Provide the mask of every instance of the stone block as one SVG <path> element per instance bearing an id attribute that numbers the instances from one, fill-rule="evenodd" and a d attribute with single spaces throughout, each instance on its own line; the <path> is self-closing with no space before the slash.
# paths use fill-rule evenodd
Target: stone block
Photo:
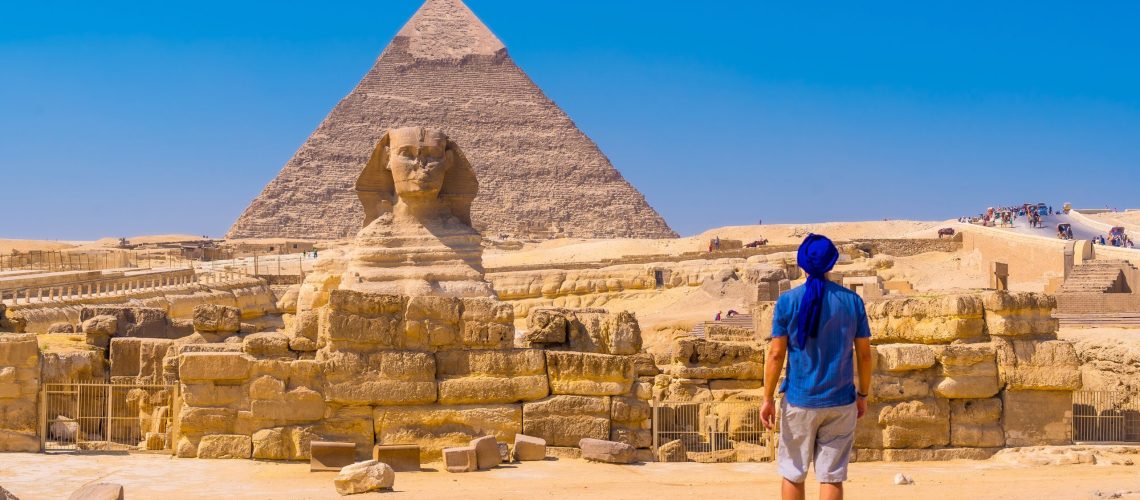
<path id="1" fill-rule="evenodd" d="M 246 380 L 249 376 L 252 358 L 242 353 L 230 352 L 197 352 L 195 353 L 184 353 L 179 356 L 179 366 L 178 371 L 180 379 L 184 382 L 191 381 L 223 381 L 238 382 Z"/>
<path id="2" fill-rule="evenodd" d="M 117 320 L 116 316 L 110 315 L 99 315 L 89 318 L 81 323 L 81 331 L 89 335 L 96 335 L 106 337 L 114 336 L 118 330 Z"/>
<path id="3" fill-rule="evenodd" d="M 462 305 L 460 299 L 451 297 L 429 296 L 414 296 L 408 299 L 405 321 L 405 331 L 407 346 L 422 346 L 422 348 L 436 348 L 454 346 L 460 343 L 459 326 Z"/>
<path id="4" fill-rule="evenodd" d="M 237 333 L 240 329 L 241 311 L 235 307 L 211 304 L 203 304 L 193 307 L 193 324 L 195 331 L 205 332 Z"/>
<path id="5" fill-rule="evenodd" d="M 1057 320 L 1052 317 L 1053 310 L 1057 307 L 1054 296 L 1041 293 L 1023 292 L 993 291 L 982 295 L 987 332 L 992 336 L 1009 337 L 1025 337 L 1050 336 L 1056 333 L 1058 327 Z"/>
<path id="6" fill-rule="evenodd" d="M 168 338 L 173 338 L 173 334 L 170 330 L 168 316 L 166 310 L 158 308 L 123 306 L 85 306 L 80 312 L 80 321 L 83 322 L 97 316 L 114 316 L 116 320 L 116 328 L 115 337 Z"/>
<path id="7" fill-rule="evenodd" d="M 1060 340 L 1041 341 L 1035 340 L 1010 340 L 1000 339 L 993 342 L 997 348 L 997 366 L 1003 380 L 1008 389 L 1019 390 L 1071 391 L 1082 388 L 1081 363 L 1072 344 L 1068 341 Z"/>
<path id="8" fill-rule="evenodd" d="M 956 399 L 977 399 L 993 397 L 1001 389 L 993 346 L 986 344 L 954 344 L 943 347 L 939 353 L 940 371 L 939 377 L 934 381 L 934 392 L 938 397 Z"/>
<path id="9" fill-rule="evenodd" d="M 514 311 L 511 305 L 494 299 L 486 298 L 462 298 L 461 328 L 461 340 L 463 347 L 478 349 L 508 349 L 512 347 L 514 336 Z"/>
<path id="10" fill-rule="evenodd" d="M 924 371 L 917 371 L 913 372 L 898 372 L 886 374 L 872 373 L 872 387 L 869 397 L 869 402 L 883 402 L 922 399 L 930 396 L 930 375 Z"/>
<path id="11" fill-rule="evenodd" d="M 403 321 L 407 302 L 407 297 L 391 295 L 373 294 L 344 290 L 333 290 L 330 295 L 329 309 L 327 313 L 327 327 L 320 330 L 321 340 L 335 349 L 362 352 L 371 352 L 381 349 L 413 349 L 423 347 L 419 345 L 409 345 Z"/>
<path id="12" fill-rule="evenodd" d="M 672 364 L 663 367 L 664 372 L 677 377 L 695 379 L 733 379 L 756 380 L 763 378 L 763 368 L 764 350 L 759 344 L 752 342 L 724 342 L 688 337 L 679 337 L 674 340 L 672 354 Z"/>
<path id="13" fill-rule="evenodd" d="M 232 434 L 237 417 L 237 411 L 230 408 L 200 408 L 188 406 L 183 406 L 179 415 L 179 426 L 182 435 Z"/>
<path id="14" fill-rule="evenodd" d="M 949 403 L 943 399 L 927 399 L 892 404 L 884 406 L 878 417 L 878 423 L 883 428 L 883 448 L 925 448 L 949 445 L 950 439 L 950 418 Z"/>
<path id="15" fill-rule="evenodd" d="M 672 440 L 658 447 L 656 461 L 666 463 L 675 462 L 688 462 L 688 455 L 684 443 L 680 440 Z"/>
<path id="16" fill-rule="evenodd" d="M 609 439 L 610 433 L 610 397 L 599 397 L 561 395 L 550 397 L 539 402 L 525 403 L 522 407 L 522 432 L 527 435 L 541 438 L 553 446 L 575 446 L 582 438 Z"/>
<path id="17" fill-rule="evenodd" d="M 320 351 L 317 356 L 326 380 L 325 395 L 330 402 L 348 405 L 419 405 L 431 403 L 437 400 L 436 371 L 436 360 L 432 353 L 399 351 L 383 351 L 370 354 L 347 352 L 332 352 Z"/>
<path id="18" fill-rule="evenodd" d="M 473 439 L 485 436 L 494 436 L 498 441 L 510 442 L 522 428 L 522 408 L 518 405 L 451 406 L 377 407 L 374 412 L 375 436 L 380 443 L 417 443 L 421 448 L 421 460 L 426 461 L 438 459 L 443 448 L 466 445 Z"/>
<path id="19" fill-rule="evenodd" d="M 542 438 L 524 435 L 525 434 L 516 434 L 514 444 L 512 451 L 514 459 L 518 461 L 540 461 L 545 459 L 546 455 L 546 441 Z"/>
<path id="20" fill-rule="evenodd" d="M 978 448 L 1001 447 L 1005 445 L 1005 437 L 1001 424 L 1002 410 L 1001 401 L 998 397 L 989 399 L 958 399 L 950 401 L 951 417 L 951 446 L 958 447 L 974 447 Z"/>
<path id="21" fill-rule="evenodd" d="M 356 462 L 356 443 L 346 442 L 310 441 L 310 472 L 325 471 L 339 471 L 343 468 Z"/>
<path id="22" fill-rule="evenodd" d="M 285 382 L 269 375 L 264 375 L 255 379 L 249 386 L 249 395 L 251 399 L 264 400 L 280 400 L 284 398 L 285 392 Z"/>
<path id="23" fill-rule="evenodd" d="M 34 431 L 25 432 L 10 430 L 0 430 L 0 452 L 23 452 L 34 453 L 40 451 L 39 439 Z"/>
<path id="24" fill-rule="evenodd" d="M 374 445 L 377 441 L 375 432 L 374 411 L 372 407 L 366 406 L 344 406 L 327 408 L 325 417 L 309 428 L 309 432 L 319 440 L 356 443 L 357 460 L 368 459 Z"/>
<path id="25" fill-rule="evenodd" d="M 191 407 L 230 407 L 243 400 L 244 392 L 241 385 L 217 385 L 212 382 L 184 383 L 181 387 L 184 402 Z"/>
<path id="26" fill-rule="evenodd" d="M 536 308 L 531 310 L 527 317 L 527 332 L 525 338 L 529 344 L 565 344 L 568 340 L 568 332 L 575 319 L 572 313 L 567 309 Z"/>
<path id="27" fill-rule="evenodd" d="M 1068 445 L 1072 443 L 1072 397 L 1070 391 L 1043 391 L 1005 390 L 1002 399 L 1004 413 L 1003 426 L 1005 433 L 1005 444 L 1010 447 Z"/>
<path id="28" fill-rule="evenodd" d="M 392 467 L 395 472 L 412 472 L 419 471 L 421 466 L 421 451 L 419 445 L 404 445 L 391 444 L 387 445 L 376 445 L 373 449 L 373 460 L 387 464 Z"/>
<path id="29" fill-rule="evenodd" d="M 576 395 L 595 396 L 621 395 L 628 394 L 637 375 L 630 357 L 587 353 L 546 351 L 546 359 L 551 393 Z"/>
<path id="30" fill-rule="evenodd" d="M 516 350 L 443 351 L 436 354 L 439 391 L 439 403 L 447 405 L 513 403 L 541 399 L 549 395 L 549 385 L 546 373 L 546 359 L 542 350 Z"/>
<path id="31" fill-rule="evenodd" d="M 252 451 L 252 442 L 250 436 L 240 435 L 225 435 L 214 434 L 203 436 L 199 443 L 197 457 L 203 459 L 250 459 Z"/>
<path id="32" fill-rule="evenodd" d="M 930 346 L 919 344 L 885 344 L 876 347 L 877 361 L 877 367 L 881 370 L 892 372 L 899 372 L 925 369 L 934 366 L 937 360 L 935 351 Z"/>
<path id="33" fill-rule="evenodd" d="M 334 480 L 335 489 L 341 495 L 351 495 L 383 490 L 391 490 L 394 484 L 395 472 L 389 465 L 372 460 L 348 465 L 342 468 Z"/>
<path id="34" fill-rule="evenodd" d="M 85 485 L 72 493 L 67 500 L 124 500 L 124 489 L 122 485 L 113 483 L 96 483 Z M 0 498 L 6 498 L 3 494 Z"/>
<path id="35" fill-rule="evenodd" d="M 264 332 L 247 335 L 243 340 L 243 351 L 253 357 L 259 359 L 295 359 L 296 355 L 290 350 L 290 341 L 288 337 L 282 333 L 274 332 Z"/>
<path id="36" fill-rule="evenodd" d="M 579 447 L 582 452 L 582 458 L 586 460 L 591 461 L 615 464 L 630 464 L 636 462 L 636 448 L 630 445 L 624 443 L 586 438 L 585 438 L 579 441 Z"/>
<path id="37" fill-rule="evenodd" d="M 325 401 L 323 396 L 316 392 L 306 388 L 298 388 L 286 392 L 282 400 L 253 400 L 250 404 L 250 411 L 255 419 L 271 421 L 278 423 L 299 423 L 320 420 L 325 414 Z"/>
<path id="38" fill-rule="evenodd" d="M 476 451 L 473 446 L 466 446 L 462 447 L 451 447 L 442 449 L 442 455 L 445 468 L 448 472 L 455 473 L 473 472 L 478 470 L 478 463 Z"/>
<path id="39" fill-rule="evenodd" d="M 475 449 L 478 469 L 483 470 L 491 469 L 498 466 L 501 462 L 501 457 L 499 452 L 499 448 L 494 436 L 485 436 L 471 440 L 469 446 Z"/>
<path id="40" fill-rule="evenodd" d="M 602 309 L 572 311 L 576 322 L 571 323 L 569 330 L 569 348 L 575 351 L 619 355 L 632 355 L 640 352 L 642 345 L 640 326 L 635 316 L 627 311 L 612 313 Z"/>
<path id="41" fill-rule="evenodd" d="M 874 334 L 871 341 L 875 344 L 909 343 L 914 344 L 945 344 L 957 340 L 981 339 L 985 334 L 985 324 L 984 311 L 981 298 L 975 294 L 952 294 L 933 296 L 912 296 L 873 301 L 866 303 L 869 326 Z"/>
<path id="42" fill-rule="evenodd" d="M 38 368 L 40 363 L 40 354 L 37 336 L 33 334 L 1 334 L 0 339 L 0 366 L 6 366 L 20 368 Z"/>

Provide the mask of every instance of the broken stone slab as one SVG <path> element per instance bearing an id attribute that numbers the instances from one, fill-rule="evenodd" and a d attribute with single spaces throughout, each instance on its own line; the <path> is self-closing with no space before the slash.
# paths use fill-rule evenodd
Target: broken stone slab
<path id="1" fill-rule="evenodd" d="M 203 436 L 198 446 L 197 458 L 204 459 L 250 459 L 252 451 L 252 441 L 250 436 L 240 435 L 229 435 L 220 434 Z"/>
<path id="2" fill-rule="evenodd" d="M 334 481 L 335 488 L 340 495 L 350 495 L 390 489 L 394 486 L 395 473 L 392 467 L 387 464 L 373 460 L 349 464 L 342 468 Z"/>
<path id="3" fill-rule="evenodd" d="M 419 471 L 421 466 L 420 457 L 420 447 L 417 445 L 382 445 L 376 445 L 373 449 L 373 460 L 387 464 L 396 472 L 410 472 Z"/>
<path id="4" fill-rule="evenodd" d="M 583 438 L 608 439 L 610 435 L 610 416 L 611 402 L 609 397 L 574 396 L 563 395 L 550 397 L 543 400 L 522 405 L 522 432 L 527 435 L 539 437 L 547 441 L 548 445 L 566 447 L 574 446 Z"/>
<path id="5" fill-rule="evenodd" d="M 518 461 L 540 461 L 545 459 L 546 455 L 546 441 L 541 438 L 520 434 L 516 434 L 512 454 L 514 459 Z"/>
<path id="6" fill-rule="evenodd" d="M 630 464 L 636 462 L 636 448 L 628 444 L 624 443 L 587 438 L 585 438 L 579 441 L 579 447 L 582 453 L 582 458 L 591 461 L 615 464 Z"/>
<path id="7" fill-rule="evenodd" d="M 312 441 L 310 445 L 310 472 L 325 471 L 339 471 L 343 468 L 355 463 L 356 451 L 356 443 L 346 442 Z"/>
<path id="8" fill-rule="evenodd" d="M 445 468 L 448 472 L 455 473 L 472 472 L 478 470 L 478 461 L 475 447 L 470 446 L 460 447 L 444 448 L 442 452 Z"/>
<path id="9" fill-rule="evenodd" d="M 483 470 L 491 469 L 497 466 L 501 463 L 501 457 L 495 436 L 484 436 L 471 441 L 470 446 L 474 448 L 476 452 L 478 469 Z"/>
<path id="10" fill-rule="evenodd" d="M 686 448 L 681 440 L 673 440 L 658 447 L 656 459 L 660 462 L 688 462 L 688 457 Z"/>
<path id="11" fill-rule="evenodd" d="M 235 307 L 210 304 L 201 304 L 194 307 L 193 312 L 193 324 L 195 331 L 202 332 L 217 332 L 234 333 L 240 330 L 241 311 Z"/>
<path id="12" fill-rule="evenodd" d="M 69 500 L 124 500 L 124 489 L 122 485 L 114 483 L 96 483 L 86 485 L 78 489 L 69 496 Z M 0 498 L 5 498 L 1 494 Z"/>

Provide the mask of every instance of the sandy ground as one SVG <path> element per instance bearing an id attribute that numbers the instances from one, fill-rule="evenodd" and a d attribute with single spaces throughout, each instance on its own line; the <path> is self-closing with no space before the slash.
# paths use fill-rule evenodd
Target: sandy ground
<path id="1" fill-rule="evenodd" d="M 14 251 L 20 252 L 37 251 L 50 251 L 74 248 L 77 245 L 67 242 L 58 241 L 38 240 L 0 239 L 0 254 L 5 255 L 11 254 Z"/>
<path id="2" fill-rule="evenodd" d="M 428 499 L 571 498 L 643 499 L 688 498 L 777 498 L 779 479 L 773 464 L 649 464 L 618 467 L 566 459 L 506 465 L 492 471 L 464 474 L 437 472 L 397 473 L 394 493 L 364 495 L 356 498 L 384 497 Z M 171 500 L 187 498 L 297 499 L 338 498 L 332 483 L 335 473 L 309 473 L 307 464 L 246 461 L 179 460 L 157 455 L 74 455 L 4 454 L 0 470 L 0 485 L 25 500 L 66 498 L 69 493 L 89 482 L 112 482 L 124 485 L 126 497 Z M 1140 471 L 1134 466 L 1105 466 L 1083 465 L 1028 467 L 980 461 L 852 464 L 847 490 L 849 498 L 979 499 L 986 498 L 1093 498 L 1097 492 L 1128 492 L 1121 498 L 1140 498 Z M 912 476 L 916 485 L 894 486 L 893 477 L 900 472 Z M 819 486 L 808 483 L 808 498 L 815 498 Z M 437 470 L 440 464 L 427 464 Z"/>
<path id="3" fill-rule="evenodd" d="M 1103 213 L 1097 214 L 1087 214 L 1086 216 L 1099 222 L 1113 225 L 1124 226 L 1126 230 L 1131 232 L 1140 231 L 1140 210 L 1126 210 L 1128 211 Z"/>

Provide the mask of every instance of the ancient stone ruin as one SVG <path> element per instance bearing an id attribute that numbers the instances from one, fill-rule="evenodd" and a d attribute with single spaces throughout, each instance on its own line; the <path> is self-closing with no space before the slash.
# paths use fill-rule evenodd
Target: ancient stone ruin
<path id="1" fill-rule="evenodd" d="M 592 141 L 512 61 L 501 41 L 459 0 L 428 0 L 396 36 L 361 82 L 329 114 L 277 176 L 249 206 L 229 230 L 228 238 L 294 237 L 335 239 L 354 235 L 363 214 L 352 187 L 386 129 L 410 126 L 425 126 L 443 130 L 462 145 L 483 189 L 470 208 L 473 226 L 486 235 L 605 238 L 610 237 L 672 238 L 676 235 L 639 192 L 627 182 Z M 528 221 L 542 221 L 544 225 L 538 232 Z M 559 227 L 561 234 L 548 234 L 549 226 Z"/>

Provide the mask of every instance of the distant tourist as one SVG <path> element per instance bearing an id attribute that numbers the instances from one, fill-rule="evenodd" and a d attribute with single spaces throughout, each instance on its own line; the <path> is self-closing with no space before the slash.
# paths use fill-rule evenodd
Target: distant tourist
<path id="1" fill-rule="evenodd" d="M 739 314 L 736 310 L 734 310 L 730 309 L 727 313 L 727 317 L 730 318 L 731 318 Z"/>
<path id="2" fill-rule="evenodd" d="M 721 321 L 722 317 L 722 312 L 720 311 L 719 310 L 715 316 L 714 321 Z"/>
<path id="3" fill-rule="evenodd" d="M 783 479 L 781 490 L 783 499 L 804 499 L 808 466 L 814 462 L 815 475 L 820 484 L 820 498 L 834 499 L 842 497 L 855 436 L 856 421 L 866 413 L 871 380 L 870 331 L 863 302 L 857 294 L 827 279 L 826 274 L 837 262 L 839 253 L 834 244 L 824 236 L 810 234 L 799 248 L 797 260 L 808 276 L 806 283 L 780 296 L 774 312 L 771 341 L 765 367 L 764 386 L 765 396 L 760 416 L 764 426 L 770 430 L 776 423 L 775 389 L 786 361 L 788 368 L 780 389 L 784 395 L 779 412 L 780 433 L 776 462 Z M 858 356 L 858 388 L 856 384 L 853 354 Z"/>

